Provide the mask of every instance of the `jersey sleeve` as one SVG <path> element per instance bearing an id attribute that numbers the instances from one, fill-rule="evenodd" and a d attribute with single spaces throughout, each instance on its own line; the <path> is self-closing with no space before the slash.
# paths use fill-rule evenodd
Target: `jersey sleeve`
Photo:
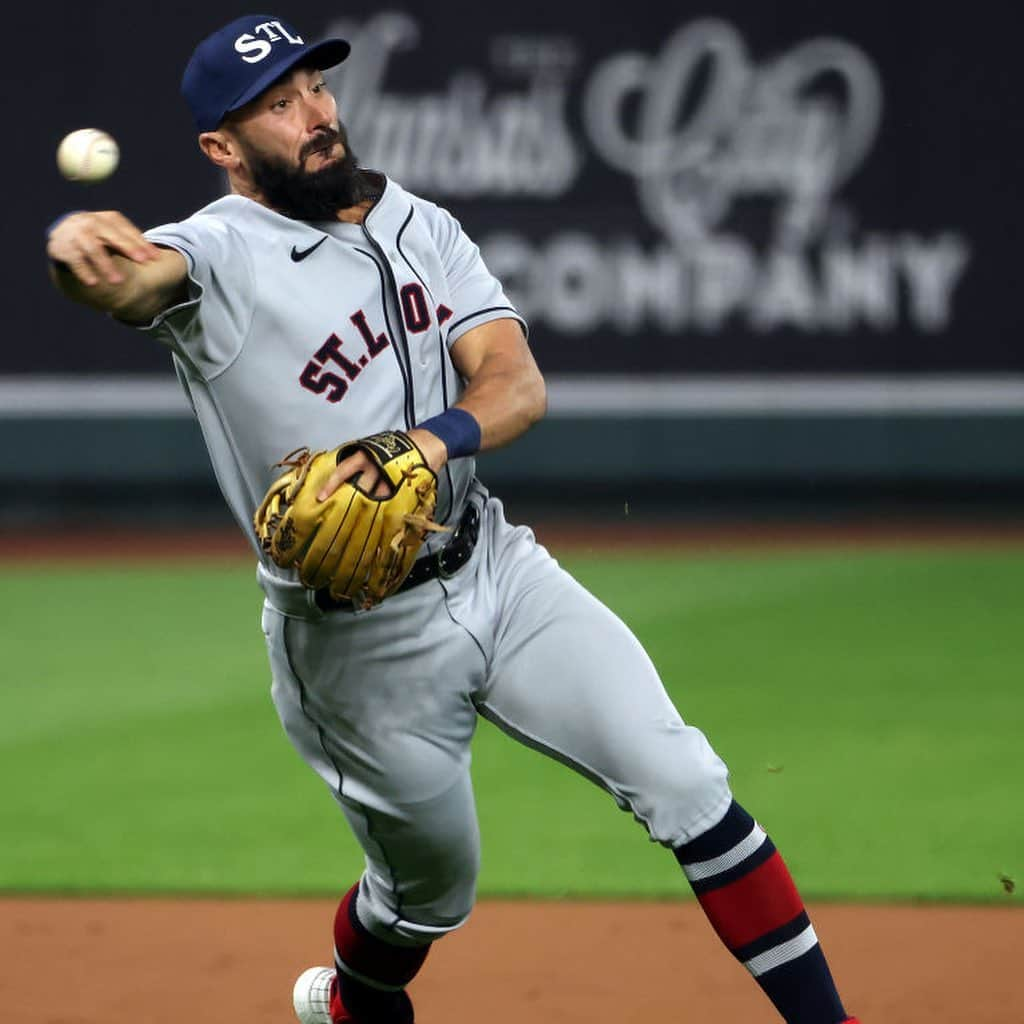
<path id="1" fill-rule="evenodd" d="M 489 321 L 502 318 L 513 318 L 519 322 L 525 335 L 529 329 L 526 322 L 510 301 L 501 284 L 490 272 L 483 261 L 479 248 L 463 230 L 458 220 L 445 210 L 435 206 L 432 211 L 434 236 L 442 261 L 452 301 L 452 314 L 445 343 L 450 347 L 467 331 Z"/>
<path id="2" fill-rule="evenodd" d="M 139 329 L 166 345 L 204 378 L 210 380 L 232 363 L 241 350 L 251 325 L 255 304 L 254 278 L 250 252 L 234 229 L 217 217 L 198 215 L 182 223 L 164 225 L 145 232 L 145 236 L 155 244 L 176 249 L 184 255 L 188 266 L 188 299 L 164 311 L 147 324 L 138 325 Z"/>

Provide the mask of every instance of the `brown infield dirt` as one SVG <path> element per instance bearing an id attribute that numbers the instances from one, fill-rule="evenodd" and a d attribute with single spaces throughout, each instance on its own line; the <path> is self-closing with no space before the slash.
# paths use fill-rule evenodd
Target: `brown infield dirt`
<path id="1" fill-rule="evenodd" d="M 294 1021 L 289 996 L 294 979 L 306 966 L 330 962 L 333 901 L 110 899 L 0 898 L 0 1022 L 31 1024 L 284 1024 Z M 468 925 L 437 945 L 411 989 L 420 1024 L 767 1024 L 780 1019 L 744 970 L 723 950 L 696 903 L 481 901 Z M 848 1009 L 866 1024 L 1013 1024 L 1024 1021 L 1024 1001 L 1018 976 L 1024 944 L 1024 911 L 1010 894 L 1013 907 L 817 905 L 809 909 Z M 819 546 L 1016 545 L 1024 544 L 1024 528 L 874 527 L 803 526 L 770 528 L 582 527 L 553 525 L 536 531 L 554 550 L 679 547 L 711 551 Z M 247 548 L 238 534 L 218 531 L 184 540 L 179 534 L 70 534 L 43 542 L 0 534 L 0 562 L 78 558 L 245 558 Z"/>
<path id="2" fill-rule="evenodd" d="M 74 900 L 0 899 L 0 1020 L 28 1024 L 292 1024 L 291 983 L 306 966 L 329 962 L 334 904 L 330 901 Z M 465 927 L 438 943 L 411 989 L 421 1024 L 767 1024 L 780 1020 L 743 969 L 721 947 L 696 904 L 483 902 Z M 826 905 L 809 908 L 847 1005 L 866 1024 L 1013 1024 L 1024 1019 L 1019 976 L 1024 916 L 1017 908 L 869 907 Z"/>

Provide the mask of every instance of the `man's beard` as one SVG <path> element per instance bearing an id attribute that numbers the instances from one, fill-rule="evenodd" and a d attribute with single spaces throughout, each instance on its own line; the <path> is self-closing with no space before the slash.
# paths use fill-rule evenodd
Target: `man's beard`
<path id="1" fill-rule="evenodd" d="M 374 194 L 358 164 L 358 159 L 349 146 L 344 126 L 338 131 L 326 131 L 305 145 L 300 152 L 300 166 L 291 165 L 281 158 L 262 154 L 250 145 L 246 146 L 250 173 L 254 184 L 267 205 L 286 216 L 305 221 L 333 220 L 339 210 L 354 206 Z M 302 166 L 309 154 L 340 141 L 345 151 L 342 158 L 317 171 L 307 173 Z"/>

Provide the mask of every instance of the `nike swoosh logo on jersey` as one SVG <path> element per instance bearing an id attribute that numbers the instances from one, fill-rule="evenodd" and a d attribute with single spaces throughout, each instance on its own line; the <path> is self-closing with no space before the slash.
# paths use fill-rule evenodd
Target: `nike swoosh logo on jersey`
<path id="1" fill-rule="evenodd" d="M 291 250 L 291 260 L 297 263 L 300 262 L 310 255 L 321 245 L 326 241 L 328 236 L 324 235 L 317 243 L 307 249 L 299 251 L 294 245 Z"/>

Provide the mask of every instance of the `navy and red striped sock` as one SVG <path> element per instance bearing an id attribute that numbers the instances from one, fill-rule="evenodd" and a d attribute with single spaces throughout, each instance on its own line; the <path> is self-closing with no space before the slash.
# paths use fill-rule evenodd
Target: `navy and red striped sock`
<path id="1" fill-rule="evenodd" d="M 731 952 L 754 977 L 788 1024 L 839 1024 L 848 1020 L 825 958 L 793 880 L 773 842 L 747 812 L 733 800 L 723 820 L 706 833 L 674 851 L 714 929 Z"/>
<path id="2" fill-rule="evenodd" d="M 411 947 L 394 945 L 383 941 L 370 933 L 357 917 L 358 883 L 341 899 L 334 921 L 335 963 L 338 974 L 338 984 L 334 990 L 330 1010 L 333 1021 L 371 1021 L 392 1024 L 413 1024 L 412 1004 L 404 989 L 420 969 L 430 949 L 429 945 Z"/>

